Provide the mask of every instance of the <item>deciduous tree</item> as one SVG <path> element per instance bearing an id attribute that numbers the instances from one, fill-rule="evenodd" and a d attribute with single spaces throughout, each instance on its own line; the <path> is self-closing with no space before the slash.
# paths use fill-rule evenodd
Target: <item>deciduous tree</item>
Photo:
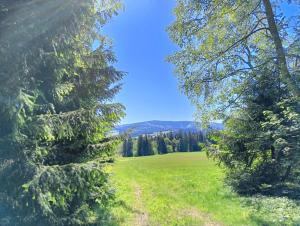
<path id="1" fill-rule="evenodd" d="M 299 70 L 299 54 L 292 53 L 291 45 L 299 40 L 295 32 L 289 32 L 292 28 L 299 29 L 299 23 L 288 23 L 283 16 L 277 15 L 273 12 L 280 10 L 280 3 L 268 0 L 255 0 L 251 1 L 237 0 L 233 1 L 225 0 L 209 1 L 177 0 L 177 5 L 174 11 L 177 20 L 169 28 L 170 37 L 181 49 L 168 59 L 175 65 L 177 74 L 181 83 L 181 87 L 198 108 L 201 115 L 207 122 L 211 119 L 219 119 L 227 116 L 231 109 L 240 107 L 239 101 L 242 95 L 246 92 L 256 74 L 266 66 L 277 68 L 282 82 L 280 86 L 287 86 L 292 95 L 299 99 L 300 95 Z M 299 2 L 294 1 L 294 6 L 298 7 Z M 274 79 L 270 76 L 270 82 Z"/>

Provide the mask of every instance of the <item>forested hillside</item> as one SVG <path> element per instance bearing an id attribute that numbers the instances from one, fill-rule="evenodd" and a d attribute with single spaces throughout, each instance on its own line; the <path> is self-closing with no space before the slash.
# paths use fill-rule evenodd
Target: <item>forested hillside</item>
<path id="1" fill-rule="evenodd" d="M 179 131 L 190 132 L 195 132 L 200 131 L 204 132 L 207 130 L 221 130 L 224 128 L 222 123 L 212 122 L 210 123 L 208 127 L 200 126 L 202 125 L 198 122 L 192 121 L 159 121 L 155 120 L 157 121 L 150 121 L 134 123 L 122 125 L 117 126 L 114 130 L 119 134 L 123 134 L 128 133 L 132 136 L 135 137 L 140 135 L 144 135 L 149 134 L 147 135 L 155 134 L 161 132 L 171 132 L 178 133 Z"/>

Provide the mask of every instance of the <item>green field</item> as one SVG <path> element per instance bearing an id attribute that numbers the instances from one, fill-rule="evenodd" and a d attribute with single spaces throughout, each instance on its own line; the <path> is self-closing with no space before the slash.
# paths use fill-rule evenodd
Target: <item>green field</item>
<path id="1" fill-rule="evenodd" d="M 157 155 L 148 157 L 128 158 L 122 158 L 118 159 L 113 169 L 113 176 L 117 191 L 117 197 L 118 205 L 112 210 L 115 216 L 119 225 L 223 225 L 300 225 L 300 209 L 295 202 L 284 198 L 266 198 L 268 197 L 248 198 L 239 196 L 233 192 L 223 184 L 224 173 L 212 160 L 208 160 L 205 153 L 177 153 L 165 155 Z"/>

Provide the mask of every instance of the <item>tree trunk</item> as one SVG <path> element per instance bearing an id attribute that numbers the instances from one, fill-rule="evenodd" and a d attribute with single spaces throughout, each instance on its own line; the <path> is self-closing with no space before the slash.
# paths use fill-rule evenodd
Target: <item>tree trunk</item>
<path id="1" fill-rule="evenodd" d="M 289 71 L 287 66 L 286 57 L 282 43 L 276 24 L 274 17 L 274 14 L 270 0 L 263 0 L 263 3 L 266 11 L 266 15 L 269 27 L 270 32 L 272 36 L 273 41 L 275 45 L 278 62 L 280 74 L 281 78 L 283 81 L 288 87 L 292 93 L 292 94 L 298 98 L 300 97 L 300 89 L 296 83 L 293 79 Z"/>
<path id="2" fill-rule="evenodd" d="M 289 165 L 284 176 L 282 178 L 282 182 L 286 181 L 290 175 L 292 167 L 293 166 Z"/>

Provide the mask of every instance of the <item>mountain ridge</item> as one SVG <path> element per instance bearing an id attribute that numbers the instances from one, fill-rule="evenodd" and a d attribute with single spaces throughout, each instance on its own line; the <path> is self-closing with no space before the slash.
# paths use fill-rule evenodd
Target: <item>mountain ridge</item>
<path id="1" fill-rule="evenodd" d="M 118 134 L 123 134 L 130 131 L 132 136 L 136 136 L 146 134 L 152 134 L 162 132 L 176 132 L 180 131 L 191 132 L 203 131 L 205 129 L 201 128 L 201 124 L 194 121 L 171 121 L 155 120 L 151 120 L 149 121 L 140 122 L 125 124 L 116 127 L 115 130 Z M 209 129 L 216 130 L 222 130 L 223 128 L 223 124 L 221 123 L 214 122 L 210 123 Z"/>

